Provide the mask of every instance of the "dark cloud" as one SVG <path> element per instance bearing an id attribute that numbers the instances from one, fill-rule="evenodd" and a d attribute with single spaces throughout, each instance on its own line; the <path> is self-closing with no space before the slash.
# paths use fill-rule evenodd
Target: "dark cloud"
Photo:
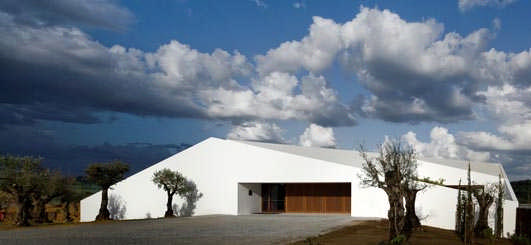
<path id="1" fill-rule="evenodd" d="M 105 162 L 115 160 L 120 160 L 127 163 L 131 166 L 130 174 L 137 172 L 191 146 L 185 143 L 171 144 L 160 144 L 142 143 L 116 144 L 104 143 L 100 145 L 66 145 L 55 142 L 53 132 L 21 126 L 13 127 L 0 131 L 0 154 L 9 154 L 13 155 L 42 157 L 44 165 L 50 168 L 58 169 L 69 175 L 84 175 L 83 171 L 90 163 L 99 162 Z"/>
<path id="2" fill-rule="evenodd" d="M 124 30 L 127 26 L 133 22 L 134 18 L 133 14 L 125 8 L 116 4 L 115 1 L 99 0 L 21 0 L 4 0 L 0 2 L 0 10 L 13 15 L 16 23 L 21 24 L 36 26 L 69 25 L 81 25 L 116 30 Z"/>

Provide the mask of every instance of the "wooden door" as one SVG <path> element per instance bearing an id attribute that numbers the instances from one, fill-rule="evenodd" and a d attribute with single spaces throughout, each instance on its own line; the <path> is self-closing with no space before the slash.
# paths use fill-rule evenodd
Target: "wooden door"
<path id="1" fill-rule="evenodd" d="M 296 212 L 319 213 L 350 213 L 351 201 L 351 183 L 294 183 L 292 184 L 286 184 L 285 212 Z"/>

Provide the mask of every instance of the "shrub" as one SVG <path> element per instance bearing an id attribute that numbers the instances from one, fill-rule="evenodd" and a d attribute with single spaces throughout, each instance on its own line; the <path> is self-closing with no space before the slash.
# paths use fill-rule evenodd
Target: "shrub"
<path id="1" fill-rule="evenodd" d="M 513 245 L 531 245 L 531 241 L 524 235 L 520 235 L 514 234 L 510 236 L 510 240 Z"/>
<path id="2" fill-rule="evenodd" d="M 390 242 L 390 244 L 394 245 L 398 245 L 405 244 L 405 243 L 407 239 L 408 238 L 404 235 L 403 234 L 399 235 L 393 238 Z"/>

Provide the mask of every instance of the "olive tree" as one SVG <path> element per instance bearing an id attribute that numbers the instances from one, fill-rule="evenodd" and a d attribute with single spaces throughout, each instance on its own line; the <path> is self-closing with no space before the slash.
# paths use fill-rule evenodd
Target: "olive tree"
<path id="1" fill-rule="evenodd" d="M 155 172 L 153 176 L 152 181 L 160 188 L 164 189 L 167 194 L 167 201 L 166 205 L 167 209 L 164 216 L 167 217 L 174 217 L 173 205 L 172 204 L 174 195 L 177 194 L 183 196 L 187 191 L 187 180 L 182 174 L 177 171 L 173 171 L 167 168 L 163 169 Z"/>
<path id="2" fill-rule="evenodd" d="M 43 170 L 40 158 L 30 157 L 17 157 L 7 155 L 9 156 L 0 156 L 0 190 L 12 196 L 18 207 L 17 221 L 17 225 L 24 226 L 30 225 L 31 213 L 33 206 L 33 201 L 36 197 L 37 191 L 40 186 L 40 175 Z"/>
<path id="3" fill-rule="evenodd" d="M 97 221 L 102 220 L 110 220 L 110 213 L 108 209 L 108 199 L 109 201 L 108 192 L 109 188 L 115 183 L 123 179 L 127 171 L 129 171 L 129 165 L 118 161 L 114 161 L 106 163 L 94 163 L 88 166 L 85 171 L 89 181 L 93 182 L 102 188 L 102 197 L 99 212 L 96 218 Z"/>
<path id="4" fill-rule="evenodd" d="M 407 236 L 410 231 L 406 225 L 411 225 L 419 220 L 414 212 L 415 205 L 416 193 L 425 187 L 415 184 L 418 179 L 416 175 L 416 155 L 414 149 L 410 146 L 405 146 L 398 140 L 387 141 L 382 145 L 378 145 L 378 154 L 374 159 L 369 157 L 362 145 L 360 153 L 364 161 L 362 168 L 362 172 L 360 176 L 362 185 L 367 186 L 376 187 L 384 190 L 387 195 L 390 208 L 388 212 L 389 228 L 389 240 L 403 235 Z M 407 205 L 410 210 L 409 216 L 406 216 L 404 208 L 404 200 L 411 202 Z"/>
<path id="5" fill-rule="evenodd" d="M 54 171 L 45 170 L 39 173 L 38 189 L 37 187 L 34 203 L 37 213 L 36 221 L 42 223 L 46 222 L 50 222 L 47 215 L 45 210 L 45 206 L 54 199 L 60 197 L 66 193 L 68 186 L 67 178 L 63 176 L 60 172 Z"/>
<path id="6" fill-rule="evenodd" d="M 489 214 L 489 210 L 490 206 L 494 203 L 496 195 L 496 186 L 491 184 L 487 184 L 477 188 L 473 189 L 472 193 L 477 202 L 479 208 L 478 213 L 478 218 L 474 227 L 474 231 L 477 236 L 483 236 L 484 230 L 489 228 L 488 221 Z"/>
<path id="7" fill-rule="evenodd" d="M 497 196 L 496 203 L 495 224 L 495 237 L 498 239 L 502 237 L 503 229 L 503 204 L 505 192 L 505 186 L 503 181 L 502 183 L 502 178 L 500 174 L 499 176 L 499 180 L 497 186 Z"/>

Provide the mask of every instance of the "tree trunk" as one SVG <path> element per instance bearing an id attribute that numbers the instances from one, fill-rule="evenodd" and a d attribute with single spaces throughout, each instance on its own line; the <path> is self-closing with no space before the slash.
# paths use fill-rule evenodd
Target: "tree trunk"
<path id="1" fill-rule="evenodd" d="M 402 196 L 400 193 L 399 189 L 395 188 L 387 193 L 388 195 L 388 199 L 390 207 L 388 212 L 389 228 L 389 240 L 391 240 L 399 235 L 403 234 L 404 218 L 404 212 Z"/>
<path id="2" fill-rule="evenodd" d="M 99 212 L 96 218 L 96 221 L 106 220 L 110 220 L 110 213 L 107 207 L 108 205 L 108 188 L 104 188 L 102 191 L 102 198 L 100 207 Z"/>
<path id="3" fill-rule="evenodd" d="M 405 197 L 406 201 L 405 205 L 406 209 L 405 220 L 404 229 L 405 233 L 409 236 L 414 229 L 422 227 L 419 219 L 416 214 L 415 207 L 416 196 L 418 192 L 418 190 L 409 190 L 405 192 Z"/>
<path id="4" fill-rule="evenodd" d="M 490 227 L 488 225 L 488 220 L 489 208 L 490 204 L 487 206 L 488 203 L 485 203 L 483 200 L 482 202 L 478 202 L 479 206 L 479 210 L 478 219 L 474 228 L 474 231 L 477 236 L 481 236 L 482 235 L 482 231 Z"/>
<path id="5" fill-rule="evenodd" d="M 172 206 L 173 194 L 168 191 L 167 194 L 167 209 L 165 213 L 164 217 L 175 217 L 174 214 Z"/>
<path id="6" fill-rule="evenodd" d="M 48 222 L 48 219 L 47 214 L 45 209 L 45 205 L 46 205 L 44 200 L 37 200 L 36 205 L 37 213 L 37 217 L 36 222 L 39 223 L 44 223 Z"/>
<path id="7" fill-rule="evenodd" d="M 65 216 L 66 222 L 71 222 L 74 220 L 69 216 L 71 216 L 70 211 L 70 201 L 67 201 L 65 205 Z"/>
<path id="8" fill-rule="evenodd" d="M 475 231 L 476 236 L 482 236 L 483 234 L 482 235 L 483 230 L 489 228 L 488 221 L 489 209 L 492 204 L 494 199 L 490 194 L 484 192 L 480 194 L 476 194 L 476 198 L 478 202 L 479 210 L 478 215 L 478 219 L 474 228 L 474 233 Z"/>
<path id="9" fill-rule="evenodd" d="M 29 198 L 23 197 L 22 200 L 19 212 L 19 216 L 17 225 L 22 226 L 29 226 L 30 224 L 29 220 L 31 219 L 31 211 L 33 206 L 31 198 Z"/>

